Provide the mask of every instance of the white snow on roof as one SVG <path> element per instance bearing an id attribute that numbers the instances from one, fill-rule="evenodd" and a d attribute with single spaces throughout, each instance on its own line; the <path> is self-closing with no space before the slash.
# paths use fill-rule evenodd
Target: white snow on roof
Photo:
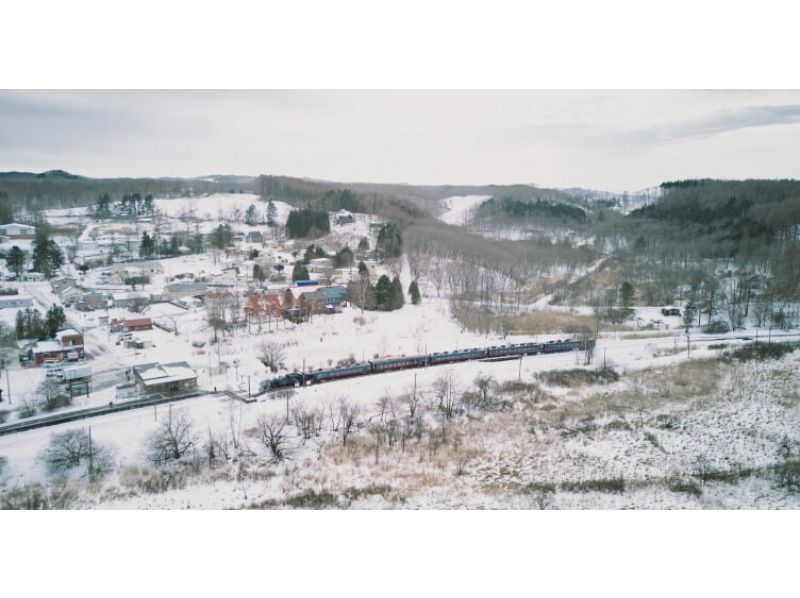
<path id="1" fill-rule="evenodd" d="M 197 377 L 197 374 L 186 361 L 165 364 L 155 363 L 142 364 L 134 367 L 134 371 L 146 386 L 189 380 Z"/>

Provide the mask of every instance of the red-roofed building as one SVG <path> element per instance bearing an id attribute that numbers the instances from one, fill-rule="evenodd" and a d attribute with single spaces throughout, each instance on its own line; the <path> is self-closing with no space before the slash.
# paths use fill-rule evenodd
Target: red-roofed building
<path id="1" fill-rule="evenodd" d="M 123 332 L 147 330 L 151 330 L 153 326 L 152 320 L 149 318 L 136 318 L 132 319 L 113 320 L 110 322 L 111 332 Z"/>

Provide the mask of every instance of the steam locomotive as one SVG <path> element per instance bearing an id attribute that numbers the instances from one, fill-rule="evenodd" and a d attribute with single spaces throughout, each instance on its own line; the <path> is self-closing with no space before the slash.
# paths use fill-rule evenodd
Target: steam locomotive
<path id="1" fill-rule="evenodd" d="M 365 362 L 331 368 L 305 372 L 295 372 L 262 381 L 260 388 L 261 393 L 287 388 L 320 383 L 354 377 L 387 372 L 396 370 L 417 368 L 465 361 L 487 359 L 499 359 L 524 355 L 534 355 L 542 353 L 554 353 L 588 349 L 594 347 L 595 339 L 584 340 L 559 340 L 540 343 L 524 343 L 478 348 L 467 349 L 413 356 L 406 356 Z"/>

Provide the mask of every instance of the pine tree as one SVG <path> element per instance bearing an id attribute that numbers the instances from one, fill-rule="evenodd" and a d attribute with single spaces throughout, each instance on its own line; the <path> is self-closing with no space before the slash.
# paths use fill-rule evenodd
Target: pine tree
<path id="1" fill-rule="evenodd" d="M 417 306 L 421 302 L 421 298 L 419 289 L 416 280 L 411 282 L 409 287 L 408 292 L 410 296 L 412 304 Z"/>
<path id="2" fill-rule="evenodd" d="M 404 305 L 405 301 L 404 296 L 402 285 L 398 276 L 395 276 L 392 281 L 392 309 L 401 309 Z"/>
<path id="3" fill-rule="evenodd" d="M 292 274 L 292 281 L 306 280 L 310 279 L 308 270 L 302 262 L 296 261 L 294 266 Z"/>
<path id="4" fill-rule="evenodd" d="M 402 234 L 399 227 L 396 223 L 390 223 L 382 226 L 377 236 L 376 247 L 378 254 L 383 258 L 399 257 L 402 253 Z"/>
<path id="5" fill-rule="evenodd" d="M 54 304 L 46 313 L 45 326 L 47 334 L 49 338 L 54 338 L 57 331 L 62 328 L 66 321 L 66 317 L 62 306 Z"/>
<path id="6" fill-rule="evenodd" d="M 383 311 L 388 311 L 393 309 L 392 284 L 390 280 L 386 275 L 382 275 L 379 279 L 375 287 L 376 297 L 376 309 Z"/>
<path id="7" fill-rule="evenodd" d="M 257 263 L 253 265 L 252 277 L 260 283 L 263 283 L 266 278 L 266 274 L 260 264 Z"/>
<path id="8" fill-rule="evenodd" d="M 10 250 L 6 258 L 6 267 L 18 277 L 21 275 L 24 270 L 26 258 L 26 253 L 17 246 L 15 245 Z"/>
<path id="9" fill-rule="evenodd" d="M 352 265 L 354 261 L 354 257 L 352 252 L 348 246 L 346 246 L 334 255 L 334 267 L 339 268 L 344 268 L 348 267 Z"/>
<path id="10" fill-rule="evenodd" d="M 623 309 L 628 313 L 630 313 L 632 307 L 635 294 L 635 289 L 629 282 L 625 281 L 620 288 L 620 298 Z"/>
<path id="11" fill-rule="evenodd" d="M 147 258 L 152 257 L 155 250 L 156 246 L 155 242 L 151 236 L 145 231 L 142 236 L 139 251 L 141 257 Z"/>
<path id="12" fill-rule="evenodd" d="M 253 225 L 257 223 L 256 207 L 254 204 L 250 204 L 246 211 L 244 216 L 245 224 L 249 225 Z"/>

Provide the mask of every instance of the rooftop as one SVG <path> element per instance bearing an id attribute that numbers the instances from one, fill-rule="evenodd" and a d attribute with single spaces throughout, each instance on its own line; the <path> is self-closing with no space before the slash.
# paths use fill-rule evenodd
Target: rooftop
<path id="1" fill-rule="evenodd" d="M 173 382 L 185 381 L 196 378 L 197 374 L 186 361 L 177 362 L 162 364 L 157 362 L 142 364 L 133 367 L 134 374 L 141 379 L 144 385 L 149 386 Z"/>

